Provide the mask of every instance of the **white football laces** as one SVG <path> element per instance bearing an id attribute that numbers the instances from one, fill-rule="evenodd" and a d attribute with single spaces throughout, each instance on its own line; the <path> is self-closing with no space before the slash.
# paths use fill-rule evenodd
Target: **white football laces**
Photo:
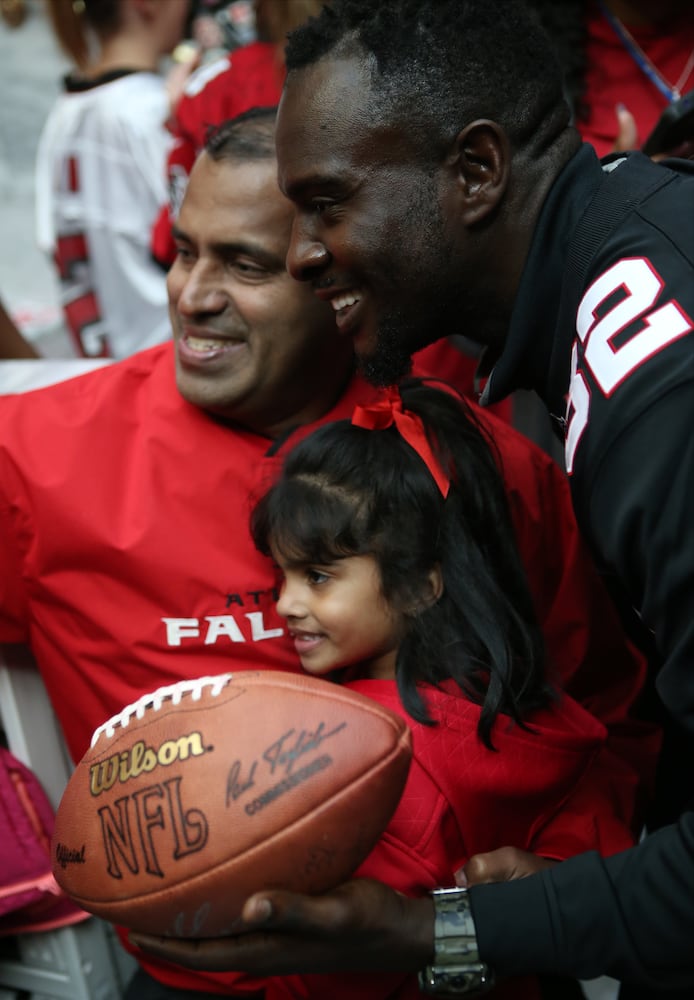
<path id="1" fill-rule="evenodd" d="M 101 725 L 94 731 L 91 741 L 92 748 L 102 734 L 109 738 L 114 735 L 116 728 L 126 728 L 134 717 L 140 721 L 148 711 L 159 711 L 165 703 L 179 704 L 184 697 L 189 696 L 194 701 L 199 701 L 205 689 L 209 688 L 209 694 L 213 697 L 218 696 L 233 677 L 232 672 L 188 680 L 183 680 L 171 685 L 161 687 L 152 693 L 146 694 Z"/>

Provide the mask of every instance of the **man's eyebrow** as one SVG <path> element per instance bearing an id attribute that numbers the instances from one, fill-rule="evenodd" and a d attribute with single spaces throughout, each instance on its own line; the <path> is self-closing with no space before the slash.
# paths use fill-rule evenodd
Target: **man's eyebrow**
<path id="1" fill-rule="evenodd" d="M 278 270 L 285 270 L 285 256 L 276 254 L 261 244 L 248 240 L 218 240 L 211 244 L 212 250 L 219 256 L 227 258 L 239 256 L 248 256 L 269 269 Z M 173 238 L 189 243 L 194 241 L 183 231 L 175 223 L 172 227 Z"/>
<path id="2" fill-rule="evenodd" d="M 189 236 L 174 223 L 171 228 L 171 232 L 174 239 L 179 239 L 188 242 L 190 242 Z"/>
<path id="3" fill-rule="evenodd" d="M 229 241 L 216 241 L 211 244 L 214 252 L 221 256 L 228 257 L 246 256 L 251 258 L 269 269 L 285 270 L 285 254 L 278 255 L 261 244 L 250 240 Z"/>
<path id="4" fill-rule="evenodd" d="M 313 174 L 300 178 L 285 186 L 286 197 L 297 198 L 314 189 L 323 189 L 335 186 L 340 182 L 333 176 L 321 174 Z"/>

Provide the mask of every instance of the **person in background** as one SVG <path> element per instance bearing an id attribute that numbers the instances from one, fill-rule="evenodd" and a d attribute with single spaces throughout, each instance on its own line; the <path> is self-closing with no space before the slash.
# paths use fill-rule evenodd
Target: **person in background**
<path id="1" fill-rule="evenodd" d="M 7 27 L 11 29 L 20 27 L 24 23 L 27 13 L 26 0 L 0 0 L 0 16 Z"/>
<path id="2" fill-rule="evenodd" d="M 299 658 L 277 609 L 277 574 L 272 562 L 256 551 L 248 527 L 249 510 L 274 480 L 287 449 L 320 423 L 347 417 L 378 395 L 354 370 L 353 344 L 335 333 L 333 309 L 286 272 L 294 211 L 277 186 L 275 111 L 255 111 L 215 130 L 193 169 L 175 231 L 177 256 L 168 276 L 172 340 L 56 386 L 0 399 L 0 642 L 30 645 L 74 761 L 82 758 L 95 728 L 140 696 L 164 684 L 234 669 L 300 670 Z M 609 733 L 596 768 L 615 804 L 616 820 L 637 829 L 654 768 L 659 738 L 634 718 L 645 676 L 645 662 L 626 639 L 615 610 L 577 532 L 564 475 L 541 450 L 495 418 L 480 412 L 480 421 L 492 434 L 535 609 L 558 684 L 602 722 Z M 209 975 L 188 971 L 135 949 L 141 969 L 127 997 L 144 1000 L 153 993 L 180 998 L 175 989 L 233 995 L 261 990 L 266 973 Z"/>
<path id="3" fill-rule="evenodd" d="M 462 398 L 422 380 L 407 380 L 371 404 L 357 407 L 351 420 L 335 421 L 311 433 L 289 452 L 278 480 L 252 511 L 251 532 L 258 549 L 277 563 L 282 577 L 277 605 L 305 672 L 328 678 L 376 700 L 404 718 L 412 730 L 413 760 L 401 799 L 378 844 L 354 874 L 361 878 L 380 878 L 407 896 L 420 896 L 439 885 L 455 886 L 454 874 L 472 855 L 514 842 L 554 862 L 588 849 L 609 855 L 634 844 L 628 826 L 615 822 L 616 808 L 595 773 L 602 736 L 596 720 L 549 683 L 542 636 L 535 615 L 492 442 Z M 356 975 L 289 977 L 268 985 L 266 1000 L 288 997 L 374 1000 L 421 997 L 415 975 Z M 541 1000 L 540 984 L 531 977 L 502 984 L 492 995 L 520 1000 Z M 581 807 L 570 807 L 580 788 Z"/>
<path id="4" fill-rule="evenodd" d="M 275 106 L 279 99 L 284 79 L 284 46 L 287 33 L 320 10 L 323 0 L 254 0 L 257 40 L 234 50 L 213 62 L 202 66 L 189 78 L 169 123 L 173 139 L 167 162 L 168 198 L 162 198 L 152 227 L 151 240 L 152 256 L 167 270 L 175 258 L 176 249 L 172 233 L 191 169 L 199 152 L 203 149 L 208 129 L 257 106 Z"/>
<path id="5" fill-rule="evenodd" d="M 26 340 L 0 300 L 0 360 L 35 359 L 40 356 L 33 346 Z"/>
<path id="6" fill-rule="evenodd" d="M 568 98 L 574 110 L 575 124 L 584 139 L 592 144 L 600 157 L 612 152 L 641 148 L 668 104 L 694 88 L 694 6 L 687 0 L 525 0 L 537 13 L 555 43 L 565 77 Z"/>
<path id="7" fill-rule="evenodd" d="M 191 19 L 191 34 L 193 43 L 202 49 L 201 61 L 206 62 L 222 57 L 225 53 L 249 44 L 256 40 L 256 20 L 253 0 L 193 0 L 193 9 Z"/>
<path id="8" fill-rule="evenodd" d="M 78 356 L 120 358 L 170 337 L 164 276 L 150 257 L 149 240 L 152 223 L 166 190 L 164 163 L 172 140 L 165 126 L 188 68 L 176 67 L 170 87 L 159 71 L 161 58 L 171 52 L 184 34 L 191 0 L 52 0 L 46 6 L 57 40 L 75 62 L 75 68 L 65 79 L 65 90 L 50 112 L 40 137 L 36 166 L 36 218 L 38 246 L 53 258 L 58 274 L 64 320 Z"/>

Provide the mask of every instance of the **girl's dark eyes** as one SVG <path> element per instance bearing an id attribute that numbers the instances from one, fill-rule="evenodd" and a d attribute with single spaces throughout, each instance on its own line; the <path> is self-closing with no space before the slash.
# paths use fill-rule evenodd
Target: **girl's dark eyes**
<path id="1" fill-rule="evenodd" d="M 320 584 L 328 580 L 329 578 L 328 574 L 318 569 L 307 569 L 307 577 L 310 583 L 315 584 Z"/>

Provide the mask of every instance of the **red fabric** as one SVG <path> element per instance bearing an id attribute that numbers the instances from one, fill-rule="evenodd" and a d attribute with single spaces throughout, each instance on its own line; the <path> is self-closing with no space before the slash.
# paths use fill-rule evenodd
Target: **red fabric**
<path id="1" fill-rule="evenodd" d="M 256 552 L 246 528 L 252 499 L 268 485 L 282 458 L 266 454 L 272 442 L 239 428 L 232 430 L 181 399 L 176 387 L 171 342 L 73 380 L 25 394 L 0 398 L 0 643 L 30 643 L 74 759 L 80 759 L 96 726 L 144 693 L 185 678 L 245 668 L 299 669 L 296 654 L 275 611 L 276 582 L 274 566 Z M 603 752 L 603 780 L 614 787 L 618 811 L 632 812 L 636 778 L 630 766 L 652 770 L 654 749 L 628 715 L 644 676 L 644 662 L 628 650 L 612 609 L 581 545 L 564 477 L 547 455 L 505 424 L 482 412 L 479 418 L 497 437 L 521 548 L 551 653 L 575 698 L 585 702 L 611 729 L 610 744 L 622 750 L 629 765 Z M 251 987 L 246 977 L 197 973 L 168 966 L 138 953 L 138 960 L 154 977 L 181 988 L 226 992 Z M 355 405 L 373 399 L 373 391 L 357 379 L 326 419 L 351 416 Z M 291 435 L 281 452 L 297 439 Z"/>
<path id="2" fill-rule="evenodd" d="M 404 409 L 399 389 L 395 386 L 384 390 L 382 398 L 368 406 L 358 406 L 352 417 L 352 425 L 369 430 L 382 430 L 394 425 L 400 435 L 419 456 L 426 466 L 444 498 L 448 495 L 450 480 L 448 475 L 441 466 L 429 443 L 422 419 L 416 414 Z"/>
<path id="3" fill-rule="evenodd" d="M 176 216 L 187 180 L 197 155 L 204 145 L 208 128 L 234 117 L 255 106 L 273 106 L 278 103 L 284 78 L 284 67 L 275 45 L 264 42 L 256 42 L 236 50 L 215 64 L 204 66 L 193 75 L 187 85 L 168 127 L 176 138 L 167 162 L 167 173 L 170 195 L 170 203 L 162 207 L 153 227 L 151 247 L 155 259 L 165 266 L 170 266 L 175 256 L 175 246 L 171 233 L 171 226 Z"/>
<path id="4" fill-rule="evenodd" d="M 451 681 L 442 692 L 427 687 L 426 696 L 435 727 L 415 723 L 401 708 L 395 681 L 361 680 L 346 684 L 392 709 L 407 720 L 413 732 L 413 761 L 401 801 L 379 844 L 356 873 L 360 877 L 379 879 L 409 896 L 421 896 L 433 887 L 454 885 L 454 871 L 473 854 L 510 844 L 558 860 L 593 848 L 606 855 L 631 847 L 634 841 L 627 826 L 614 824 L 612 798 L 606 797 L 599 775 L 599 752 L 605 740 L 605 728 L 569 698 L 531 716 L 532 734 L 513 725 L 507 717 L 497 719 L 492 737 L 498 752 L 487 750 L 476 735 L 480 709 L 462 697 Z M 284 996 L 363 1000 L 418 996 L 416 976 L 355 974 L 351 975 L 289 977 L 269 987 L 267 1000 Z M 506 983 L 502 992 L 493 991 L 492 996 L 508 995 L 524 1000 L 540 996 L 534 979 Z M 580 786 L 585 787 L 580 814 L 567 806 Z"/>
<path id="5" fill-rule="evenodd" d="M 612 152 L 618 129 L 615 108 L 620 102 L 635 116 L 640 144 L 644 142 L 667 105 L 666 99 L 636 64 L 608 21 L 600 12 L 596 4 L 590 3 L 587 21 L 588 41 L 586 53 L 588 67 L 584 100 L 589 110 L 588 120 L 578 120 L 576 124 L 584 139 L 593 144 L 600 157 Z M 694 47 L 694 18 L 689 11 L 676 18 L 669 18 L 664 27 L 638 27 L 625 22 L 631 34 L 669 83 L 674 84 L 679 78 Z M 694 88 L 694 69 L 681 88 L 682 94 Z"/>
<path id="6" fill-rule="evenodd" d="M 458 346 L 452 338 L 443 337 L 414 354 L 413 360 L 416 368 L 426 371 L 451 384 L 469 400 L 477 401 L 482 387 L 475 386 L 475 376 L 479 359 L 465 352 L 465 348 Z M 510 397 L 487 408 L 490 413 L 512 425 L 514 408 Z"/>
<path id="7" fill-rule="evenodd" d="M 620 821 L 629 822 L 634 830 L 639 830 L 655 777 L 655 766 L 660 746 L 660 734 L 656 727 L 637 719 L 626 707 L 634 704 L 646 681 L 647 661 L 626 639 L 614 606 L 577 529 L 567 477 L 544 451 L 486 410 L 475 406 L 472 411 L 488 430 L 497 447 L 520 550 L 546 642 L 550 671 L 556 682 L 609 728 L 608 746 L 602 752 L 601 776 L 613 796 Z"/>

